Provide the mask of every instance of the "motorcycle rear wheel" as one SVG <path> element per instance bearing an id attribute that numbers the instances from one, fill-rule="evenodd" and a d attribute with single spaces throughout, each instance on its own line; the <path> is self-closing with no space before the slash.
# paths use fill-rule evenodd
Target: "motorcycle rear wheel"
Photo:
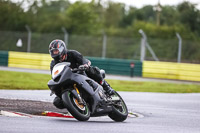
<path id="1" fill-rule="evenodd" d="M 66 91 L 62 94 L 62 98 L 64 105 L 72 115 L 74 117 L 78 120 L 81 121 L 87 121 L 90 117 L 90 112 L 88 107 L 84 100 L 85 99 L 82 99 L 85 104 L 86 105 L 82 105 L 78 103 L 78 101 L 73 94 L 74 93 L 70 93 L 72 92 L 68 90 Z"/>
<path id="2" fill-rule="evenodd" d="M 127 119 L 128 114 L 128 110 L 126 105 L 124 101 L 120 95 L 119 95 L 116 91 L 114 95 L 120 98 L 120 102 L 117 103 L 121 105 L 115 105 L 113 104 L 112 108 L 112 112 L 111 112 L 107 115 L 113 120 L 117 122 L 121 122 Z"/>

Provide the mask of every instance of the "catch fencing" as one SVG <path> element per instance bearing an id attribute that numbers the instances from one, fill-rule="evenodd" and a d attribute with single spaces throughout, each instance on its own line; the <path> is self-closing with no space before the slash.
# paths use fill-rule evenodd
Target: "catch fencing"
<path id="1" fill-rule="evenodd" d="M 140 50 L 141 38 L 139 32 L 138 35 L 131 37 L 107 36 L 105 41 L 103 35 L 78 35 L 70 34 L 68 37 L 68 49 L 75 49 L 81 53 L 85 56 L 92 57 L 103 57 L 103 42 L 106 42 L 105 54 L 105 58 L 129 59 L 132 60 L 140 60 Z M 176 36 L 170 39 L 156 38 L 152 38 L 148 37 L 148 42 L 151 47 L 160 61 L 177 62 L 178 50 L 178 40 Z M 0 31 L 0 50 L 9 51 L 27 52 L 28 38 L 28 32 Z M 31 37 L 31 42 L 30 53 L 43 53 L 48 54 L 48 49 L 49 43 L 54 39 L 60 39 L 64 40 L 64 33 L 38 33 L 32 32 Z M 181 61 L 187 63 L 200 63 L 200 41 L 196 40 L 188 40 L 182 39 L 182 54 Z M 145 60 L 154 60 L 150 52 L 146 48 L 146 53 Z M 21 48 L 16 45 L 19 39 L 23 40 Z"/>
<path id="2" fill-rule="evenodd" d="M 134 38 L 116 37 L 108 36 L 106 42 L 107 46 L 106 47 L 106 58 L 116 58 L 129 59 L 133 59 L 134 53 L 138 53 L 136 54 L 138 55 L 135 54 L 135 59 L 139 59 L 139 52 L 137 52 L 140 48 L 140 38 Z M 92 57 L 102 57 L 103 45 L 103 35 L 92 36 L 86 35 L 75 35 L 71 34 L 73 35 L 69 35 L 68 42 L 68 49 L 74 49 L 83 54 L 81 55 Z M 27 32 L 16 32 L 4 31 L 0 31 L 0 50 L 8 51 L 27 52 L 28 42 L 28 36 Z M 59 39 L 64 40 L 64 35 L 61 33 L 34 33 L 33 31 L 31 38 L 31 43 L 30 52 L 33 53 L 48 53 L 48 49 L 49 45 L 50 42 L 55 39 Z M 22 45 L 23 46 L 19 47 L 16 45 L 19 39 L 23 40 L 22 41 Z"/>

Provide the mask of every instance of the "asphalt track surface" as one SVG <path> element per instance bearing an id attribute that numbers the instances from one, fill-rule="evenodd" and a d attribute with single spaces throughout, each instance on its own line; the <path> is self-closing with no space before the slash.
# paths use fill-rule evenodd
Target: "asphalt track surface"
<path id="1" fill-rule="evenodd" d="M 109 117 L 97 117 L 91 118 L 86 122 L 80 122 L 73 118 L 59 118 L 55 117 L 35 116 L 31 118 L 23 117 L 16 117 L 0 116 L 0 133 L 56 133 L 75 133 L 79 132 L 84 133 L 100 133 L 104 132 L 111 133 L 200 133 L 200 94 L 175 94 L 153 93 L 124 92 L 119 92 L 124 99 L 127 104 L 129 111 L 135 112 L 145 117 L 134 118 L 128 117 L 126 121 L 122 122 L 116 122 L 112 121 Z M 49 97 L 49 90 L 40 90 L 36 91 L 26 90 L 28 91 L 20 90 L 0 90 L 0 98 L 9 99 L 27 100 L 48 102 L 52 102 L 54 97 Z"/>

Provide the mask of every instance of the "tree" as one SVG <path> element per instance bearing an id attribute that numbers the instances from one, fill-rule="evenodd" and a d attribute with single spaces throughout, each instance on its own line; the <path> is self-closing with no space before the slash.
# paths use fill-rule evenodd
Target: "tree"
<path id="1" fill-rule="evenodd" d="M 36 1 L 32 4 L 29 10 L 29 12 L 32 12 L 33 14 L 32 20 L 31 27 L 37 31 L 42 32 L 59 32 L 61 31 L 61 27 L 65 26 L 65 10 L 67 10 L 70 5 L 69 1 L 60 0 L 58 1 L 53 1 L 47 2 L 46 0 L 42 0 L 41 6 L 38 5 L 40 4 Z"/>
<path id="2" fill-rule="evenodd" d="M 93 33 L 94 34 L 99 31 L 100 24 L 98 20 L 98 14 L 92 9 L 93 3 L 87 3 L 79 1 L 77 2 L 76 2 L 72 5 L 66 11 L 66 21 L 65 25 L 70 33 L 83 34 L 89 34 Z"/>
<path id="3" fill-rule="evenodd" d="M 174 6 L 164 6 L 162 7 L 161 16 L 161 24 L 173 25 L 177 24 L 181 24 L 179 20 L 179 14 L 176 7 Z"/>
<path id="4" fill-rule="evenodd" d="M 105 15 L 104 13 L 105 21 L 104 25 L 106 28 L 113 27 L 118 27 L 119 25 L 119 23 L 122 19 L 124 15 L 125 11 L 125 6 L 124 4 L 111 2 L 109 0 L 108 5 L 108 6 L 105 10 Z"/>
<path id="5" fill-rule="evenodd" d="M 27 16 L 24 12 L 22 8 L 21 8 L 19 4 L 14 3 L 10 1 L 2 0 L 0 0 L 0 30 L 16 30 L 21 31 L 25 30 L 25 25 L 27 22 Z"/>
<path id="6" fill-rule="evenodd" d="M 144 6 L 143 8 L 136 10 L 135 15 L 136 15 L 136 19 L 142 21 L 151 22 L 155 22 L 156 18 L 155 20 L 156 17 L 155 16 L 156 14 L 154 10 L 153 11 L 153 6 L 147 5 L 149 6 Z"/>
<path id="7" fill-rule="evenodd" d="M 137 8 L 133 7 L 129 7 L 129 11 L 128 9 L 127 13 L 125 13 L 121 21 L 120 22 L 120 27 L 124 27 L 123 28 L 131 25 L 135 19 L 136 18 L 136 14 L 135 16 Z"/>
<path id="8" fill-rule="evenodd" d="M 200 13 L 198 9 L 197 10 L 196 5 L 185 1 L 186 2 L 182 2 L 184 3 L 179 4 L 177 8 L 180 14 L 180 22 L 184 24 L 190 28 L 192 30 L 190 31 L 197 32 L 200 34 Z"/>

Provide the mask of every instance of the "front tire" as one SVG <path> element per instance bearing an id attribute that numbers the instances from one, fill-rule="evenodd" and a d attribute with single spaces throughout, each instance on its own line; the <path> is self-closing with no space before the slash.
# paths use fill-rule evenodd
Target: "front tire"
<path id="1" fill-rule="evenodd" d="M 128 110 L 126 105 L 124 101 L 120 95 L 116 92 L 115 92 L 114 96 L 120 97 L 118 98 L 121 100 L 112 105 L 112 112 L 110 112 L 108 116 L 113 120 L 117 122 L 121 122 L 127 119 L 128 114 Z"/>
<path id="2" fill-rule="evenodd" d="M 71 94 L 71 91 L 68 90 L 66 91 L 62 94 L 62 98 L 64 105 L 72 115 L 74 117 L 78 120 L 81 121 L 87 121 L 90 117 L 90 112 L 88 106 L 85 102 L 83 98 L 83 102 L 86 104 L 84 105 L 82 105 L 78 104 L 77 100 L 74 96 L 72 92 Z"/>

